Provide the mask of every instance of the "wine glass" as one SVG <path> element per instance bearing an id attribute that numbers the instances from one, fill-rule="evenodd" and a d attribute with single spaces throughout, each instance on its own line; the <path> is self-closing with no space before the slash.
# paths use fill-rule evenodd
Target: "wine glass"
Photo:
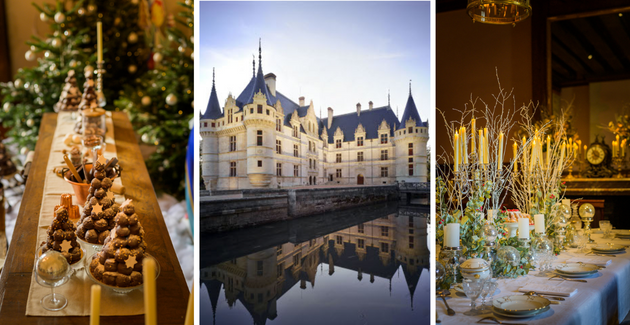
<path id="1" fill-rule="evenodd" d="M 479 310 L 483 311 L 492 309 L 489 307 L 491 306 L 486 306 L 486 300 L 488 296 L 492 296 L 496 290 L 498 286 L 497 282 L 491 279 L 488 279 L 484 282 L 481 293 L 482 301 L 481 306 Z"/>
<path id="2" fill-rule="evenodd" d="M 471 299 L 471 310 L 464 313 L 464 315 L 471 316 L 475 316 L 479 315 L 483 313 L 482 311 L 476 309 L 476 305 L 475 301 L 480 295 L 483 287 L 484 281 L 481 279 L 475 278 L 477 279 L 463 279 L 462 284 L 463 290 L 467 297 Z"/>
<path id="3" fill-rule="evenodd" d="M 68 263 L 65 257 L 60 253 L 54 250 L 50 250 L 40 255 L 41 251 L 40 247 L 35 265 L 36 280 L 40 285 L 51 288 L 51 294 L 46 295 L 41 300 L 42 308 L 52 311 L 57 311 L 66 307 L 68 302 L 65 296 L 59 293 L 55 293 L 54 288 L 65 284 L 69 279 L 72 274 L 73 270 Z"/>
<path id="4" fill-rule="evenodd" d="M 599 224 L 601 229 L 602 229 L 604 235 L 603 238 L 610 238 L 610 233 L 612 229 L 612 225 L 609 220 L 600 220 Z"/>

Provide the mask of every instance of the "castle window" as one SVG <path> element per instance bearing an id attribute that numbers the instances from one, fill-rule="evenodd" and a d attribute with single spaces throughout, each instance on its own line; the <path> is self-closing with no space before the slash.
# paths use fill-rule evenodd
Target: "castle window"
<path id="1" fill-rule="evenodd" d="M 250 114 L 253 114 L 254 113 L 254 109 L 252 108 L 250 108 Z"/>
<path id="2" fill-rule="evenodd" d="M 418 129 L 416 129 L 416 133 L 418 133 Z"/>
<path id="3" fill-rule="evenodd" d="M 268 115 L 270 115 L 270 111 L 268 108 L 266 111 L 266 115 L 270 116 Z"/>
<path id="4" fill-rule="evenodd" d="M 299 148 L 297 144 L 294 144 L 294 156 L 297 157 L 298 157 L 299 153 Z"/>
<path id="5" fill-rule="evenodd" d="M 233 122 L 233 111 L 234 110 L 230 109 L 228 111 L 228 124 Z"/>
<path id="6" fill-rule="evenodd" d="M 336 243 L 339 245 L 343 244 L 343 240 L 342 236 L 336 236 Z"/>
<path id="7" fill-rule="evenodd" d="M 364 141 L 363 137 L 358 137 L 357 140 L 357 146 L 363 146 L 363 139 Z"/>
<path id="8" fill-rule="evenodd" d="M 381 167 L 381 177 L 388 177 L 388 167 Z"/>
<path id="9" fill-rule="evenodd" d="M 262 303 L 263 301 L 263 295 L 264 294 L 260 293 L 258 295 L 258 303 Z"/>
<path id="10" fill-rule="evenodd" d="M 404 131 L 401 133 L 406 134 L 406 130 L 402 130 Z"/>
<path id="11" fill-rule="evenodd" d="M 384 253 L 388 253 L 389 251 L 389 244 L 387 243 L 381 243 L 381 251 Z"/>
<path id="12" fill-rule="evenodd" d="M 236 136 L 230 136 L 229 140 L 230 148 L 230 152 L 236 151 Z"/>
<path id="13" fill-rule="evenodd" d="M 414 228 L 410 228 L 409 230 L 409 234 L 412 235 L 414 234 Z"/>
<path id="14" fill-rule="evenodd" d="M 365 160 L 364 159 L 363 152 L 358 152 L 357 155 L 357 161 L 361 162 Z"/>
<path id="15" fill-rule="evenodd" d="M 342 169 L 337 169 L 336 172 L 336 177 L 338 178 L 342 178 Z"/>
<path id="16" fill-rule="evenodd" d="M 340 139 L 337 139 L 335 140 L 336 148 L 341 148 L 341 141 Z"/>
<path id="17" fill-rule="evenodd" d="M 211 128 L 212 126 L 214 129 L 215 125 L 215 122 L 212 122 L 211 124 Z"/>
<path id="18" fill-rule="evenodd" d="M 239 120 L 239 118 L 237 116 L 235 120 L 237 123 Z"/>
<path id="19" fill-rule="evenodd" d="M 413 227 L 414 226 L 414 222 L 412 217 L 409 217 L 409 227 Z"/>
<path id="20" fill-rule="evenodd" d="M 297 165 L 294 165 L 294 177 L 299 177 L 299 165 L 295 164 Z"/>
<path id="21" fill-rule="evenodd" d="M 263 131 L 261 130 L 257 130 L 257 144 L 258 146 L 262 146 L 263 144 Z"/>
<path id="22" fill-rule="evenodd" d="M 277 266 L 277 277 L 281 277 L 283 274 L 283 263 L 282 263 Z"/>
<path id="23" fill-rule="evenodd" d="M 317 160 L 314 159 L 313 162 L 315 170 L 317 167 Z"/>
<path id="24" fill-rule="evenodd" d="M 281 163 L 277 163 L 276 166 L 276 175 L 278 176 L 282 176 L 282 165 Z"/>
<path id="25" fill-rule="evenodd" d="M 299 138 L 299 130 L 298 126 L 294 126 L 293 129 L 293 136 L 297 138 Z"/>
<path id="26" fill-rule="evenodd" d="M 413 132 L 413 127 L 409 127 L 408 130 L 408 131 L 411 135 Z"/>
<path id="27" fill-rule="evenodd" d="M 312 151 L 312 142 L 310 141 L 308 142 L 309 148 L 309 149 L 307 150 Z"/>
<path id="28" fill-rule="evenodd" d="M 358 239 L 357 244 L 358 248 L 365 248 L 365 243 L 364 239 Z"/>
<path id="29" fill-rule="evenodd" d="M 381 150 L 381 160 L 388 160 L 388 150 Z"/>
<path id="30" fill-rule="evenodd" d="M 236 163 L 235 161 L 231 161 L 230 164 L 230 177 L 235 177 L 237 176 L 236 169 Z"/>
<path id="31" fill-rule="evenodd" d="M 414 172 L 414 166 L 413 164 L 409 164 L 408 167 L 409 172 L 409 176 L 413 176 Z"/>
<path id="32" fill-rule="evenodd" d="M 204 122 L 204 127 L 207 127 L 207 122 Z"/>
<path id="33" fill-rule="evenodd" d="M 381 226 L 381 236 L 386 237 L 388 237 L 389 233 L 389 228 L 386 226 Z"/>
<path id="34" fill-rule="evenodd" d="M 312 169 L 312 159 L 309 159 L 309 169 Z"/>
<path id="35" fill-rule="evenodd" d="M 263 274 L 263 261 L 257 261 L 257 274 L 258 276 L 262 276 Z"/>
<path id="36" fill-rule="evenodd" d="M 282 245 L 278 245 L 277 248 L 277 256 L 278 256 L 282 255 L 282 251 L 283 251 Z"/>
<path id="37" fill-rule="evenodd" d="M 263 163 L 262 165 L 262 160 L 258 160 L 257 162 L 257 166 L 260 167 L 262 167 Z"/>
<path id="38" fill-rule="evenodd" d="M 342 161 L 342 155 L 340 154 L 336 154 L 336 161 L 337 163 L 341 163 Z"/>
<path id="39" fill-rule="evenodd" d="M 276 140 L 276 153 L 278 154 L 282 154 L 282 151 L 281 140 Z"/>
<path id="40" fill-rule="evenodd" d="M 408 158 L 409 162 L 408 160 L 409 163 L 413 163 L 413 158 L 412 157 Z"/>
<path id="41" fill-rule="evenodd" d="M 381 144 L 387 144 L 388 142 L 388 135 L 386 134 L 381 134 L 380 138 L 381 142 Z"/>
<path id="42" fill-rule="evenodd" d="M 409 248 L 412 249 L 414 248 L 414 238 L 413 236 L 409 236 Z"/>
<path id="43" fill-rule="evenodd" d="M 358 227 L 358 233 L 364 233 L 364 224 L 360 224 L 356 227 Z"/>
<path id="44" fill-rule="evenodd" d="M 262 105 L 258 105 L 257 108 L 257 113 L 262 114 L 263 112 L 263 107 Z"/>
<path id="45" fill-rule="evenodd" d="M 409 155 L 413 155 L 413 143 L 409 143 L 408 146 L 409 149 L 408 152 Z"/>
<path id="46" fill-rule="evenodd" d="M 282 132 L 282 119 L 278 118 L 276 118 L 276 131 Z"/>

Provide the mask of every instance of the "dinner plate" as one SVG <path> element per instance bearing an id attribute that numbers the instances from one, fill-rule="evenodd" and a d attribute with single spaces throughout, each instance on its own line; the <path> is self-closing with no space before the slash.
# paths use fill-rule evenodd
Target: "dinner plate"
<path id="1" fill-rule="evenodd" d="M 514 315 L 520 315 L 529 314 L 549 306 L 551 302 L 547 299 L 539 296 L 514 295 L 498 298 L 493 300 L 493 307 L 499 310 L 499 312 Z"/>
<path id="2" fill-rule="evenodd" d="M 592 246 L 592 250 L 602 252 L 608 252 L 625 250 L 626 246 L 615 243 L 608 243 L 604 244 L 600 244 L 593 247 Z"/>
<path id="3" fill-rule="evenodd" d="M 528 314 L 514 314 L 506 313 L 504 312 L 499 309 L 493 307 L 493 312 L 498 315 L 511 318 L 528 318 L 536 316 L 545 312 L 549 310 L 551 306 L 547 306 L 547 307 L 540 309 Z"/>
<path id="4" fill-rule="evenodd" d="M 595 265 L 591 264 L 575 263 L 568 263 L 562 264 L 557 266 L 556 269 L 558 272 L 567 275 L 578 275 L 591 274 L 596 272 L 600 269 Z"/>

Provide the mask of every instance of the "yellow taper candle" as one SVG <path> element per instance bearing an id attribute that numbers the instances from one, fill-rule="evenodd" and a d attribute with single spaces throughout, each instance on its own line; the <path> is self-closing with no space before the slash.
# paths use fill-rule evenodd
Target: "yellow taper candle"
<path id="1" fill-rule="evenodd" d="M 454 136 L 454 152 L 455 156 L 454 161 L 454 171 L 457 172 L 458 172 L 459 158 L 459 135 L 456 133 Z"/>
<path id="2" fill-rule="evenodd" d="M 551 145 L 550 143 L 551 139 L 549 135 L 547 137 L 547 141 L 546 146 L 547 144 L 546 151 L 546 158 L 547 168 L 550 168 L 551 164 L 550 155 L 551 149 Z"/>
<path id="3" fill-rule="evenodd" d="M 522 138 L 522 156 L 523 160 L 522 167 L 523 171 L 526 171 L 527 163 L 527 150 L 526 145 L 527 141 L 524 135 Z"/>
<path id="4" fill-rule="evenodd" d="M 155 261 L 151 258 L 146 258 L 142 260 L 143 266 L 143 274 L 144 296 L 145 325 L 157 325 L 156 293 L 156 288 L 155 269 L 156 271 Z"/>
<path id="5" fill-rule="evenodd" d="M 584 145 L 583 150 L 584 148 L 583 153 L 583 159 L 586 159 L 587 145 Z"/>
<path id="6" fill-rule="evenodd" d="M 462 128 L 462 133 L 463 133 L 461 138 L 463 143 L 462 147 L 463 149 L 463 162 L 464 164 L 468 164 L 468 150 L 467 145 L 468 147 L 467 140 L 467 132 L 465 127 Z"/>
<path id="7" fill-rule="evenodd" d="M 514 172 L 516 173 L 518 170 L 518 162 L 516 158 L 517 158 L 518 148 L 517 142 L 515 141 L 514 140 L 513 147 L 513 158 Z"/>
<path id="8" fill-rule="evenodd" d="M 97 23 L 97 63 L 103 61 L 103 57 L 102 38 L 102 23 L 103 22 L 99 21 Z"/>
<path id="9" fill-rule="evenodd" d="M 476 131 L 476 119 L 473 117 L 471 121 L 471 153 L 475 153 L 476 149 L 476 143 L 475 139 Z"/>
<path id="10" fill-rule="evenodd" d="M 194 286 L 192 286 L 192 287 L 189 298 L 188 304 L 185 321 L 184 325 L 193 325 L 194 323 Z"/>
<path id="11" fill-rule="evenodd" d="M 489 145 L 488 136 L 488 132 L 487 128 L 484 128 L 484 164 L 488 164 L 489 160 Z"/>
<path id="12" fill-rule="evenodd" d="M 91 291 L 90 312 L 90 325 L 99 325 L 100 321 L 101 286 L 94 283 L 91 287 Z"/>
<path id="13" fill-rule="evenodd" d="M 483 131 L 481 130 L 479 130 L 479 142 L 478 146 L 479 156 L 479 164 L 483 164 L 483 152 L 484 154 L 483 147 Z"/>
<path id="14" fill-rule="evenodd" d="M 498 170 L 502 170 L 503 160 L 503 140 L 504 136 L 502 132 L 500 132 L 499 137 L 499 146 L 498 151 L 499 153 L 497 159 L 497 168 Z"/>

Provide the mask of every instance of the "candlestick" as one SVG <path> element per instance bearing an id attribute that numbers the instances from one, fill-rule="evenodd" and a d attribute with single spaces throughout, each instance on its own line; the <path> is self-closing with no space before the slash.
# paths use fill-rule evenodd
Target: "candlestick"
<path id="1" fill-rule="evenodd" d="M 499 154 L 497 158 L 497 164 L 498 164 L 497 168 L 498 170 L 502 170 L 503 160 L 503 136 L 504 138 L 503 132 L 500 132 L 499 137 Z"/>
<path id="2" fill-rule="evenodd" d="M 519 217 L 518 222 L 519 239 L 529 239 L 529 219 L 527 218 L 520 218 Z"/>
<path id="3" fill-rule="evenodd" d="M 544 233 L 545 231 L 545 227 L 544 214 L 536 214 L 534 215 L 535 227 L 535 232 L 538 233 Z"/>
<path id="4" fill-rule="evenodd" d="M 155 268 L 156 270 L 155 261 L 151 258 L 146 258 L 142 260 L 143 266 L 144 297 L 145 325 L 157 325 L 156 293 L 156 289 Z"/>
<path id="5" fill-rule="evenodd" d="M 90 313 L 90 325 L 99 325 L 100 321 L 100 312 L 101 290 L 101 286 L 96 284 L 91 285 L 91 290 Z"/>
<path id="6" fill-rule="evenodd" d="M 97 23 L 97 62 L 102 62 L 103 60 L 102 38 L 102 23 L 103 22 L 99 21 Z"/>
<path id="7" fill-rule="evenodd" d="M 449 247 L 459 247 L 460 225 L 459 223 L 450 223 L 446 225 L 449 229 L 447 233 L 445 234 L 449 237 L 446 238 L 446 246 Z"/>

